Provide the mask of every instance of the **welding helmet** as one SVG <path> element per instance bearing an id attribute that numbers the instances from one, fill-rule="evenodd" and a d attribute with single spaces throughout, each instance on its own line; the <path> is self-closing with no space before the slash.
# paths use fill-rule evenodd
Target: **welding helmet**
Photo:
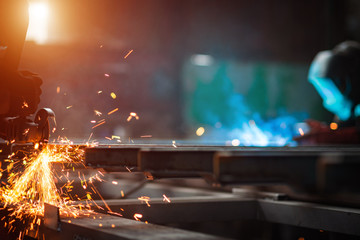
<path id="1" fill-rule="evenodd" d="M 323 100 L 323 104 L 325 108 L 336 115 L 340 120 L 345 121 L 351 118 L 360 116 L 360 44 L 352 41 L 346 41 L 336 46 L 333 50 L 323 51 L 318 53 L 311 64 L 308 76 L 309 81 L 313 84 L 315 88 Z"/>

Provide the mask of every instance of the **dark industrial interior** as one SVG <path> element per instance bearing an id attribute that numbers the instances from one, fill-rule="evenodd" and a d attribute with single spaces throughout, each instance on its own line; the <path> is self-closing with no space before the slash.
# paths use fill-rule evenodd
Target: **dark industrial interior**
<path id="1" fill-rule="evenodd" d="M 243 239 L 247 240 L 282 239 L 308 240 L 360 239 L 360 147 L 360 103 L 355 96 L 360 95 L 359 80 L 360 59 L 347 61 L 360 52 L 360 0 L 273 1 L 215 0 L 28 0 L 29 22 L 19 65 L 15 71 L 27 70 L 37 74 L 42 80 L 40 102 L 31 114 L 8 114 L 0 111 L 0 217 L 0 239 L 82 239 Z M 53 152 L 48 163 L 52 170 L 55 192 L 61 195 L 60 203 L 71 204 L 77 216 L 69 214 L 59 205 L 43 198 L 38 188 L 32 196 L 21 193 L 15 202 L 13 192 L 32 165 L 48 148 Z M 0 80 L 6 94 L 6 82 L 12 81 L 2 66 L 1 59 L 8 46 L 3 45 L 0 26 Z M 345 87 L 338 83 L 342 78 L 321 77 L 313 78 L 313 73 L 332 72 L 332 68 L 344 74 Z M 46 173 L 39 164 L 36 177 L 28 177 L 28 188 L 42 182 Z M 41 213 L 29 213 L 24 203 L 41 203 Z M 317 67 L 330 62 L 333 56 L 344 61 L 319 71 Z M 357 49 L 354 53 L 340 52 L 344 42 Z M 319 54 L 324 51 L 331 54 L 327 63 Z M 67 160 L 56 160 L 55 152 Z M 80 212 L 91 207 L 91 212 L 84 215 Z M 329 93 L 333 85 L 336 92 Z M 28 107 L 25 99 L 22 108 Z"/>

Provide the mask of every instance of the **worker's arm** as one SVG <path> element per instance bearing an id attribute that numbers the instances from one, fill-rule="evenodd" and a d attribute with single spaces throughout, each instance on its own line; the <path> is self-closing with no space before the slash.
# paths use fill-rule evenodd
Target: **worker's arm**
<path id="1" fill-rule="evenodd" d="M 4 116 L 26 116 L 35 113 L 39 103 L 40 103 L 41 87 L 42 81 L 40 77 L 33 73 L 26 71 L 19 72 L 0 73 L 0 77 L 5 80 L 2 84 L 0 92 L 1 95 L 0 114 Z"/>
<path id="2" fill-rule="evenodd" d="M 26 36 L 29 21 L 28 16 L 28 5 L 26 0 L 0 0 L 0 97 L 0 115 L 4 117 L 11 116 L 26 116 L 35 112 L 40 101 L 40 96 L 41 92 L 40 85 L 42 84 L 42 80 L 36 75 L 32 73 L 23 71 L 19 73 L 18 68 L 23 47 Z"/>
<path id="3" fill-rule="evenodd" d="M 311 129 L 309 133 L 305 134 L 305 135 L 294 138 L 300 145 L 321 145 L 344 144 L 360 144 L 360 135 L 358 127 L 346 127 L 334 130 L 330 129 L 328 126 L 321 123 L 317 121 L 312 120 L 308 120 L 307 122 Z"/>

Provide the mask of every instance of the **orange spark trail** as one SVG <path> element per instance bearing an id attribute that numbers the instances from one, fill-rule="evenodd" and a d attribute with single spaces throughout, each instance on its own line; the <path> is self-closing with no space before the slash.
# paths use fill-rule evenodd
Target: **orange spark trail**
<path id="1" fill-rule="evenodd" d="M 104 122 L 101 122 L 98 124 L 92 127 L 92 129 L 93 129 L 105 123 L 106 123 L 106 121 L 102 121 Z"/>
<path id="2" fill-rule="evenodd" d="M 108 112 L 108 115 L 110 115 L 115 112 L 119 110 L 120 109 L 116 108 L 112 110 L 113 111 Z"/>
<path id="3" fill-rule="evenodd" d="M 125 59 L 134 51 L 132 50 L 130 50 L 127 54 L 128 55 L 124 56 L 124 60 Z"/>

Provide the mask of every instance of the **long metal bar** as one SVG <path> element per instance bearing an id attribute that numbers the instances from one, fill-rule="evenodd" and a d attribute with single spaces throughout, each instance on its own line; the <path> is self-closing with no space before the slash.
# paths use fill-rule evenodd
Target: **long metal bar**
<path id="1" fill-rule="evenodd" d="M 277 223 L 341 233 L 351 235 L 360 236 L 360 209 L 328 206 L 306 202 L 290 201 L 277 201 L 266 199 L 245 199 L 234 196 L 233 197 L 223 196 L 215 197 L 206 197 L 173 198 L 170 203 L 165 202 L 161 199 L 155 199 L 151 200 L 149 208 L 146 203 L 142 203 L 137 200 L 111 200 L 106 203 L 115 211 L 121 211 L 121 209 L 126 209 L 123 213 L 125 217 L 129 217 L 136 212 L 141 212 L 147 221 L 158 224 L 186 222 L 219 221 L 250 220 L 258 220 L 273 223 Z"/>
<path id="2" fill-rule="evenodd" d="M 146 239 L 150 240 L 173 239 L 209 239 L 213 240 L 218 239 L 226 239 L 224 238 L 183 230 L 152 224 L 147 224 L 143 222 L 128 219 L 120 217 L 112 216 L 105 214 L 97 213 L 89 216 L 72 219 L 61 219 L 61 231 L 55 231 L 45 227 L 40 230 L 44 235 L 45 239 L 59 240 L 66 239 L 77 239 L 88 240 L 92 239 L 123 240 L 129 239 L 134 240 L 142 240 Z"/>

